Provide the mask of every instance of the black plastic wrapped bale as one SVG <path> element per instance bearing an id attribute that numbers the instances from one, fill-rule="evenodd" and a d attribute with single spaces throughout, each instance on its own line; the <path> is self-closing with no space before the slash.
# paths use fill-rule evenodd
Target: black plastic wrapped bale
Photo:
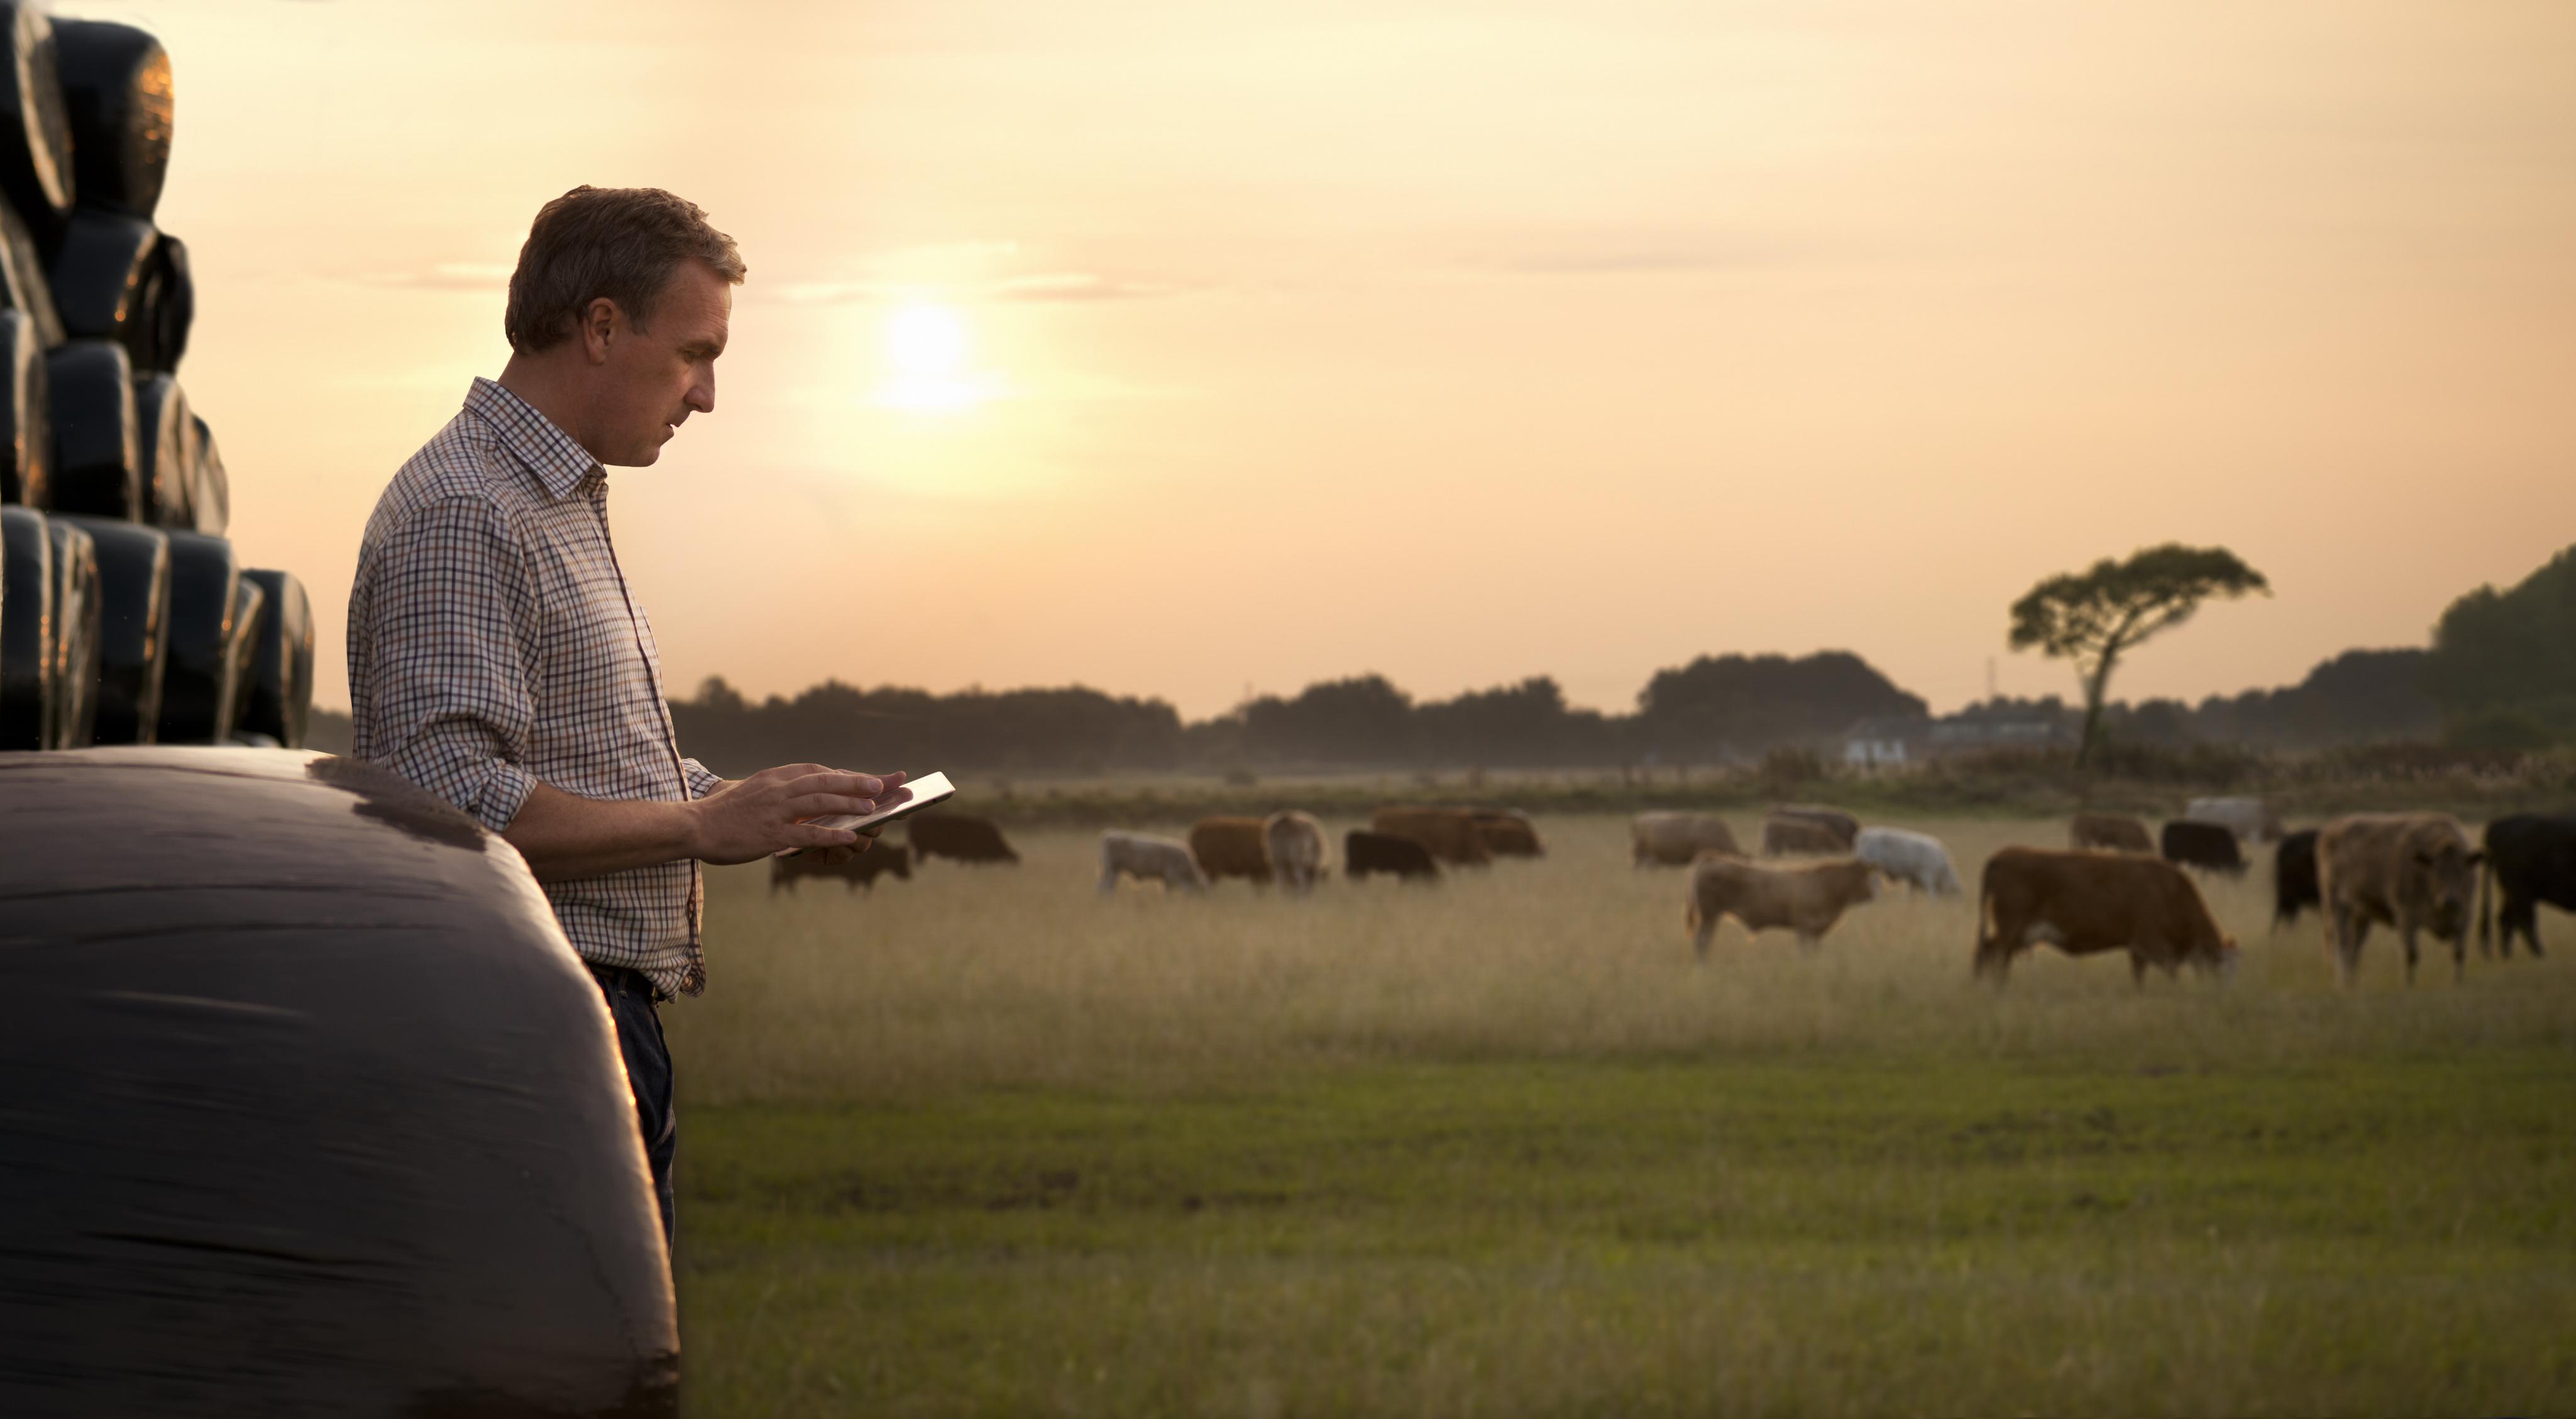
<path id="1" fill-rule="evenodd" d="M 102 601 L 94 538 L 83 528 L 66 518 L 48 518 L 54 597 L 54 668 L 56 697 L 52 749 L 86 748 L 93 743 L 101 663 Z"/>
<path id="2" fill-rule="evenodd" d="M 677 1330 L 668 1266 L 631 1100 L 600 991 L 571 951 L 521 857 L 462 815 L 390 775 L 349 760 L 273 749 L 96 749 L 0 760 L 0 921 L 0 1098 L 0 1412 L 15 1416 L 673 1416 L 677 1411 Z"/>
<path id="3" fill-rule="evenodd" d="M 165 372 L 175 371 L 184 355 L 193 321 L 194 306 L 193 275 L 184 242 L 164 233 L 157 243 L 154 269 L 149 275 L 144 300 L 144 327 L 138 331 L 138 359 L 149 369 Z"/>
<path id="4" fill-rule="evenodd" d="M 250 704 L 252 679 L 256 667 L 258 643 L 267 619 L 267 598 L 263 586 L 245 575 L 238 577 L 225 676 L 229 697 L 219 721 L 218 742 L 251 743 L 270 748 L 283 747 L 281 743 L 240 739 L 241 721 Z"/>
<path id="5" fill-rule="evenodd" d="M 50 537 L 44 514 L 18 506 L 0 506 L 0 750 L 40 750 L 53 746 L 58 696 L 55 678 L 55 640 Z"/>
<path id="6" fill-rule="evenodd" d="M 230 716 L 236 689 L 230 678 L 236 649 L 235 614 L 240 604 L 239 569 L 231 543 L 222 538 L 172 529 L 168 533 L 171 562 L 169 633 L 156 741 L 162 744 L 221 744 L 231 734 Z"/>
<path id="7" fill-rule="evenodd" d="M 140 482 L 144 491 L 145 521 L 167 528 L 199 529 L 194 504 L 201 468 L 196 446 L 197 424 L 176 378 L 167 373 L 138 376 L 134 390 Z"/>
<path id="8" fill-rule="evenodd" d="M 196 518 L 195 530 L 221 536 L 228 530 L 229 510 L 229 488 L 228 473 L 210 428 L 202 417 L 192 415 L 195 433 L 193 444 L 198 459 L 192 499 Z"/>
<path id="9" fill-rule="evenodd" d="M 103 744 L 151 744 L 157 736 L 169 631 L 170 575 L 169 539 L 165 532 L 118 520 L 54 514 L 48 522 L 78 526 L 92 538 L 100 583 L 99 673 L 93 697 L 95 721 L 92 742 Z"/>
<path id="10" fill-rule="evenodd" d="M 0 192 L 23 218 L 41 242 L 50 243 L 72 207 L 76 194 L 71 132 L 58 73 L 55 36 L 44 5 L 26 0 L 0 0 L 0 116 Z"/>
<path id="11" fill-rule="evenodd" d="M 150 282 L 155 269 L 159 234 L 149 221 L 116 213 L 83 209 L 73 213 L 47 267 L 54 299 L 69 339 L 114 339 L 132 349 L 137 342 Z"/>
<path id="12" fill-rule="evenodd" d="M 258 636 L 246 704 L 237 732 L 262 734 L 291 749 L 305 744 L 312 690 L 315 638 L 309 598 L 300 580 L 291 573 L 272 569 L 250 569 L 243 572 L 244 580 L 258 584 L 266 594 L 266 610 Z"/>
<path id="13" fill-rule="evenodd" d="M 52 502 L 57 510 L 138 521 L 145 512 L 130 361 L 125 348 L 111 341 L 82 340 L 53 349 L 46 355 L 49 423 L 53 443 Z"/>
<path id="14" fill-rule="evenodd" d="M 51 446 L 44 344 L 34 322 L 17 310 L 0 310 L 0 503 L 13 502 L 41 509 L 51 506 Z"/>
<path id="15" fill-rule="evenodd" d="M 150 220 L 163 190 L 173 134 L 174 95 L 170 62 L 161 44 L 148 32 L 113 22 L 62 20 L 54 24 L 59 79 L 72 140 L 76 189 L 82 203 Z"/>
<path id="16" fill-rule="evenodd" d="M 66 336 L 54 305 L 42 255 L 31 232 L 5 200 L 0 200 L 0 306 L 22 312 L 34 321 L 45 349 L 61 343 Z"/>

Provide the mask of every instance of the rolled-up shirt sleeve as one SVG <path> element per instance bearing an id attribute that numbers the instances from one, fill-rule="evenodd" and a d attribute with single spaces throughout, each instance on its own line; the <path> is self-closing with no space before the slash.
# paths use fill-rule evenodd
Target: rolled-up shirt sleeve
<path id="1" fill-rule="evenodd" d="M 726 780 L 721 776 L 711 771 L 694 758 L 682 758 L 681 765 L 689 796 L 693 800 L 706 798 L 724 786 Z"/>
<path id="2" fill-rule="evenodd" d="M 371 550 L 373 587 L 365 626 L 351 629 L 370 638 L 376 676 L 374 690 L 380 741 L 370 757 L 465 811 L 496 833 L 505 831 L 538 781 L 525 767 L 535 716 L 537 602 L 519 538 L 501 509 L 483 498 L 449 497 L 421 506 Z"/>

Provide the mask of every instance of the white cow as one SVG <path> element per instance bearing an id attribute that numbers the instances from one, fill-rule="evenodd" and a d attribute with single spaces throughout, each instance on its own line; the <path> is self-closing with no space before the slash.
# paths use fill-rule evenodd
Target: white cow
<path id="1" fill-rule="evenodd" d="M 1298 810 L 1281 810 L 1265 820 L 1263 830 L 1274 876 L 1288 891 L 1310 890 L 1329 869 L 1328 841 L 1319 820 Z"/>
<path id="2" fill-rule="evenodd" d="M 1143 880 L 1158 880 L 1173 890 L 1201 891 L 1208 882 L 1186 843 L 1166 837 L 1112 830 L 1103 833 L 1101 841 L 1102 869 L 1098 889 L 1104 893 L 1115 892 L 1121 873 Z"/>
<path id="3" fill-rule="evenodd" d="M 1659 811 L 1636 814 L 1632 821 L 1632 862 L 1637 868 L 1650 865 L 1689 866 L 1702 851 L 1716 851 L 1739 856 L 1744 855 L 1724 820 L 1713 814 Z"/>
<path id="4" fill-rule="evenodd" d="M 1892 880 L 1903 881 L 1935 896 L 1960 895 L 1963 889 L 1945 846 L 1935 837 L 1900 829 L 1870 826 L 1858 832 L 1854 852 L 1858 858 L 1873 865 Z"/>
<path id="5" fill-rule="evenodd" d="M 2263 799 L 2251 797 L 2213 797 L 2190 799 L 2183 816 L 2191 820 L 2218 824 L 2229 828 L 2241 839 L 2254 842 L 2274 841 L 2284 836 L 2282 820 Z"/>

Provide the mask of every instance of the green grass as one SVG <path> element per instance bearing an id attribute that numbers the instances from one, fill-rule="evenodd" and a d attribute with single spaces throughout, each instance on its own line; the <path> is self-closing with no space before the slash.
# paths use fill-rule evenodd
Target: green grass
<path id="1" fill-rule="evenodd" d="M 764 898 L 750 873 L 719 874 L 711 894 L 713 992 L 670 1013 L 685 1086 L 680 1287 L 692 1414 L 2542 1413 L 2575 1411 L 2576 984 L 2556 959 L 2434 968 L 2410 991 L 2377 941 L 2359 992 L 2336 992 L 2312 930 L 2270 938 L 2257 886 L 2217 882 L 2210 898 L 2249 954 L 2235 985 L 2129 981 L 2116 961 L 2029 960 L 2001 997 L 1967 985 L 1968 908 L 1896 898 L 1861 909 L 1812 957 L 1728 926 L 1710 967 L 1690 964 L 1677 874 L 1628 871 L 1611 820 L 1551 823 L 1552 856 L 1422 890 L 1335 887 L 1301 903 L 1227 887 L 1207 901 L 1090 894 L 1087 834 L 1029 835 L 1016 872 L 937 868 L 869 897 Z M 1968 876 L 1992 847 L 2050 829 L 1940 822 Z"/>

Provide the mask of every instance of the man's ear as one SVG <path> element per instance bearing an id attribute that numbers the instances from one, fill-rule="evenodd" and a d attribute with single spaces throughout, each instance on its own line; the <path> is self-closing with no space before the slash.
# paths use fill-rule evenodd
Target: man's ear
<path id="1" fill-rule="evenodd" d="M 606 362 L 612 337 L 621 325 L 620 313 L 614 300 L 604 296 L 594 298 L 583 309 L 580 333 L 589 363 L 595 366 Z"/>

